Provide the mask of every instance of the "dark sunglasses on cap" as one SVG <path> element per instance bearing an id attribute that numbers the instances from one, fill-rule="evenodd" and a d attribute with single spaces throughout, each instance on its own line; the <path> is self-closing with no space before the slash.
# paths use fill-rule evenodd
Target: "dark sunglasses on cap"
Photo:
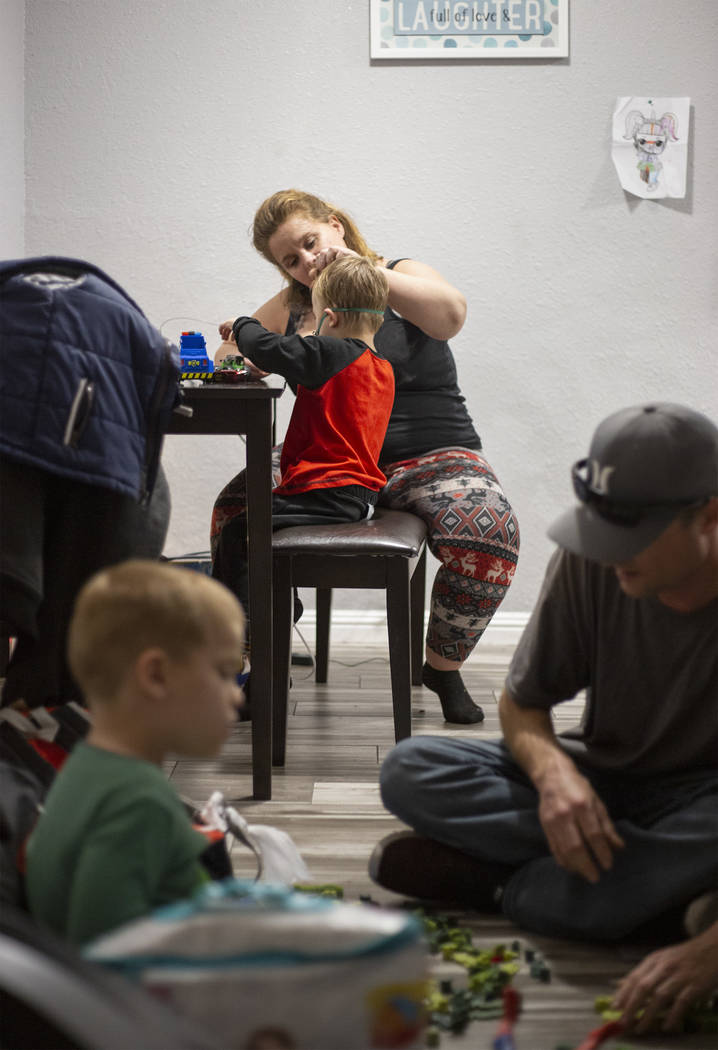
<path id="1" fill-rule="evenodd" d="M 571 471 L 574 492 L 581 502 L 592 505 L 600 516 L 613 523 L 628 527 L 637 526 L 651 512 L 699 506 L 706 500 L 696 499 L 650 503 L 630 503 L 612 500 L 591 487 L 590 478 L 590 461 L 585 457 L 574 464 Z"/>

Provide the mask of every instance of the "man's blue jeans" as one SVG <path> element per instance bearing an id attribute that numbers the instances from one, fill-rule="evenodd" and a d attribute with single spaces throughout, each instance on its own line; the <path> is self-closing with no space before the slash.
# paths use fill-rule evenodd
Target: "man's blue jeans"
<path id="1" fill-rule="evenodd" d="M 452 738 L 419 736 L 402 741 L 388 754 L 381 771 L 381 792 L 385 807 L 418 832 L 482 859 L 517 866 L 503 890 L 502 905 L 505 915 L 522 927 L 545 935 L 612 940 L 622 938 L 644 923 L 718 886 L 718 775 L 710 769 L 656 776 L 639 776 L 593 769 L 582 762 L 576 762 L 607 808 L 626 846 L 615 853 L 613 865 L 595 885 L 559 867 L 550 852 L 538 818 L 538 793 L 501 741 L 468 741 Z"/>

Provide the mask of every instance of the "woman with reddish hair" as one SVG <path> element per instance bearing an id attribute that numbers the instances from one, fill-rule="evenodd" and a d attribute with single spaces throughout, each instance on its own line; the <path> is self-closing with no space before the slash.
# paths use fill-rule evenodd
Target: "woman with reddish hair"
<path id="1" fill-rule="evenodd" d="M 261 204 L 254 218 L 253 244 L 266 260 L 278 268 L 288 284 L 253 314 L 267 330 L 281 334 L 311 334 L 316 328 L 311 297 L 312 283 L 328 264 L 345 255 L 369 256 L 383 271 L 390 289 L 384 321 L 375 336 L 376 349 L 391 362 L 395 377 L 395 400 L 379 464 L 388 481 L 379 495 L 379 506 L 412 512 L 427 523 L 429 548 L 441 563 L 433 585 L 422 680 L 425 685 L 439 696 L 446 721 L 457 723 L 478 723 L 485 717 L 466 690 L 459 672 L 503 599 L 513 577 L 518 557 L 519 533 L 517 519 L 487 459 L 458 385 L 455 361 L 447 341 L 459 333 L 466 319 L 466 299 L 438 272 L 423 262 L 401 257 L 388 258 L 370 249 L 349 214 L 315 196 L 295 189 L 275 193 Z M 226 523 L 245 508 L 244 473 L 232 479 L 219 495 L 211 518 L 213 552 Z M 231 338 L 231 320 L 219 327 L 224 340 Z"/>

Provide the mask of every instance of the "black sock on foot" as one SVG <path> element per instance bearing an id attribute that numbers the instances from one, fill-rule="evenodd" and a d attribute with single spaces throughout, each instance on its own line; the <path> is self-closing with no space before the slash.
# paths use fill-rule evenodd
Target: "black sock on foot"
<path id="1" fill-rule="evenodd" d="M 464 724 L 480 723 L 484 718 L 484 712 L 472 699 L 465 687 L 459 670 L 445 671 L 437 670 L 425 662 L 422 671 L 422 683 L 433 691 L 438 694 L 445 720 L 449 722 Z"/>

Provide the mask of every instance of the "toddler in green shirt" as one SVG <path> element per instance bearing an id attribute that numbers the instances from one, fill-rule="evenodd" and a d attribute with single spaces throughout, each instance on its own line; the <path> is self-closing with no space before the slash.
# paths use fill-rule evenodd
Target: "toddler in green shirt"
<path id="1" fill-rule="evenodd" d="M 172 901 L 189 896 L 208 877 L 198 859 L 208 841 L 193 829 L 185 808 L 160 767 L 169 754 L 201 759 L 216 756 L 226 739 L 243 696 L 235 680 L 244 658 L 244 617 L 239 602 L 223 585 L 203 574 L 156 562 L 133 560 L 99 572 L 81 589 L 67 636 L 69 663 L 93 717 L 87 740 L 77 745 L 57 776 L 27 848 L 27 894 L 31 913 L 54 931 L 80 944 Z"/>

